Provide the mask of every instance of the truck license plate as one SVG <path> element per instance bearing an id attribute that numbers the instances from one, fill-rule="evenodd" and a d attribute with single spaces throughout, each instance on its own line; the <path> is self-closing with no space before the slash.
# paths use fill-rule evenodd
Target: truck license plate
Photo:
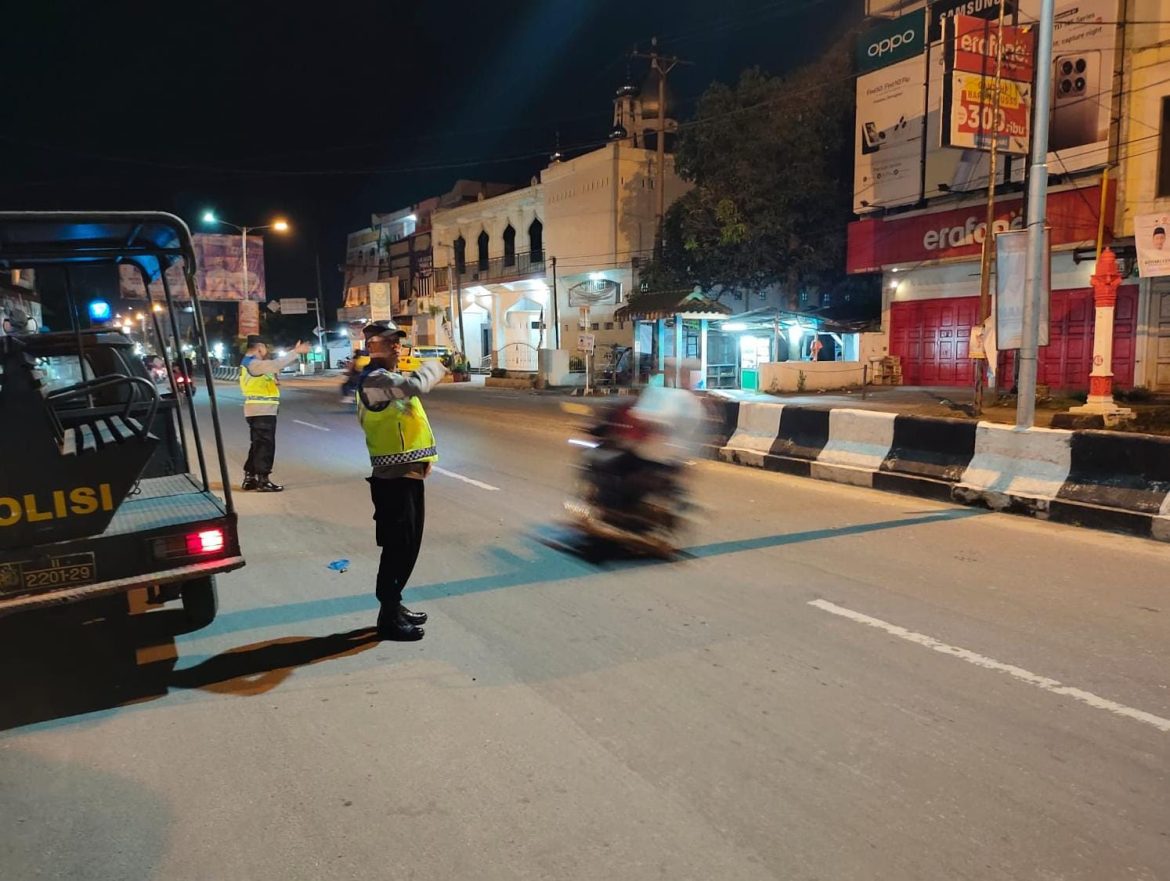
<path id="1" fill-rule="evenodd" d="M 87 584 L 96 580 L 96 569 L 93 553 L 80 553 L 38 560 L 0 564 L 0 592 L 13 592 L 21 590 L 41 590 Z"/>

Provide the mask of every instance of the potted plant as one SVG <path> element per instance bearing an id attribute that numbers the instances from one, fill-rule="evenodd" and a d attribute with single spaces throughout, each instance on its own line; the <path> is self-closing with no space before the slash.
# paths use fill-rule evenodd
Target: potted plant
<path id="1" fill-rule="evenodd" d="M 466 357 L 461 354 L 456 354 L 453 359 L 451 366 L 452 379 L 456 382 L 465 382 L 470 381 L 470 366 Z"/>

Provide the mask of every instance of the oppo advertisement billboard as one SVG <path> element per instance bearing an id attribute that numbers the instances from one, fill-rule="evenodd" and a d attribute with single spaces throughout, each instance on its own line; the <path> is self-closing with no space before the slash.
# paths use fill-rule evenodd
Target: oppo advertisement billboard
<path id="1" fill-rule="evenodd" d="M 990 21 L 999 17 L 999 0 L 942 0 L 874 27 L 860 38 L 856 50 L 858 72 L 857 86 L 854 212 L 861 214 L 953 193 L 979 191 L 989 186 L 989 140 L 970 122 L 980 120 L 990 94 L 980 73 L 948 70 L 948 57 L 954 58 L 945 38 L 949 26 L 956 33 L 952 19 L 967 15 Z M 1022 181 L 1027 162 L 1026 154 L 1034 102 L 1048 102 L 1051 108 L 1049 171 L 1061 174 L 1102 167 L 1107 163 L 1114 94 L 1114 76 L 1120 0 L 1057 0 L 1053 52 L 1053 91 L 1046 96 L 1032 94 L 1032 81 L 1012 80 L 1001 95 L 1001 110 L 1013 116 L 1014 137 L 999 146 L 1005 150 L 997 171 L 997 183 L 1009 172 L 1013 181 Z M 1006 0 L 1005 20 L 1023 26 L 1036 25 L 1042 0 Z M 956 114 L 954 102 L 967 102 Z"/>

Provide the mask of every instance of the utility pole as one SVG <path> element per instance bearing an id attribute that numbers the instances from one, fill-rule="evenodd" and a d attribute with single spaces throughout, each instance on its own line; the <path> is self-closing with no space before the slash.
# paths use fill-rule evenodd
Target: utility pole
<path id="1" fill-rule="evenodd" d="M 666 80 L 670 72 L 678 65 L 692 63 L 674 56 L 665 56 L 658 52 L 657 37 L 651 39 L 651 51 L 647 53 L 633 52 L 631 56 L 649 60 L 651 69 L 659 73 L 657 103 L 658 128 L 656 149 L 657 159 L 657 173 L 656 252 L 661 257 L 665 202 L 665 145 L 666 123 Z"/>
<path id="2" fill-rule="evenodd" d="M 984 239 L 982 245 L 979 308 L 979 324 L 985 330 L 991 312 L 990 279 L 995 243 L 994 232 L 997 165 L 1000 124 L 999 118 L 1001 97 L 1004 29 L 1006 2 L 1000 2 L 995 44 L 995 71 L 993 83 L 992 114 L 992 128 L 989 158 L 989 177 Z M 984 402 L 984 385 L 991 367 L 985 345 L 983 359 L 974 359 L 975 373 L 974 413 L 976 417 L 981 416 Z"/>
<path id="3" fill-rule="evenodd" d="M 1043 288 L 1046 280 L 1045 261 L 1047 254 L 1045 247 L 1046 206 L 1048 177 L 1047 166 L 1054 24 L 1054 0 L 1043 0 L 1040 13 L 1036 65 L 1036 79 L 1031 152 L 1031 168 L 1028 193 L 1027 227 L 1028 233 L 1028 270 L 1023 313 L 1016 429 L 1030 429 L 1034 424 L 1041 297 L 1049 294 Z"/>

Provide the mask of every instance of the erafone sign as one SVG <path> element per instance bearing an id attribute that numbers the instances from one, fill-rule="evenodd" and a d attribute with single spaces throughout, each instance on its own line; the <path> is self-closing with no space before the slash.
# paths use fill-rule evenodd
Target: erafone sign
<path id="1" fill-rule="evenodd" d="M 858 72 L 863 73 L 881 68 L 921 54 L 925 48 L 925 31 L 923 18 L 918 15 L 908 15 L 893 20 L 880 23 L 859 36 L 856 48 L 856 60 Z"/>
<path id="2" fill-rule="evenodd" d="M 862 220 L 850 224 L 848 231 L 847 268 L 848 273 L 875 272 L 886 266 L 913 265 L 947 259 L 978 259 L 987 233 L 985 204 L 973 204 L 949 210 L 896 217 L 884 220 Z M 1093 241 L 1097 234 L 1097 207 L 1100 201 L 1100 186 L 1050 192 L 1047 203 L 1047 215 L 1053 247 L 1076 245 Z M 1015 195 L 997 200 L 991 232 L 998 234 L 1023 229 L 1025 222 L 1022 196 Z M 1106 212 L 1112 212 L 1114 193 L 1111 185 L 1106 204 Z M 1152 229 L 1148 239 L 1154 241 Z M 1165 226 L 1170 231 L 1170 221 Z"/>
<path id="3" fill-rule="evenodd" d="M 1000 29 L 997 24 L 973 16 L 960 15 L 949 18 L 947 26 L 946 71 L 944 78 L 942 146 L 971 150 L 987 150 L 994 145 L 1002 152 L 1024 155 L 1028 152 L 1032 103 L 1031 83 L 1034 65 L 1034 41 L 1031 29 L 1008 25 Z M 997 58 L 1001 58 L 998 94 L 995 81 Z"/>

